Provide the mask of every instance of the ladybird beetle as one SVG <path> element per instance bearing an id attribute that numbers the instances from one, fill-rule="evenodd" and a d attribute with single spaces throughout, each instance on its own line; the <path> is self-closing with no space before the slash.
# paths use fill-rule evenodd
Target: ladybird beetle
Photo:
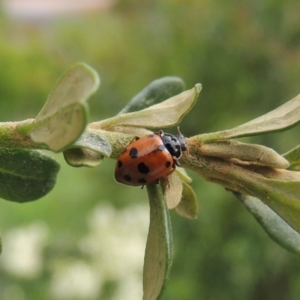
<path id="1" fill-rule="evenodd" d="M 187 145 L 182 134 L 172 135 L 161 130 L 157 133 L 149 134 L 140 138 L 136 136 L 124 150 L 118 158 L 115 170 L 115 180 L 121 183 L 134 186 L 141 186 L 151 183 L 159 183 L 159 178 L 166 177 L 174 171 L 176 167 L 180 165 L 179 160 L 183 152 L 187 150 Z"/>

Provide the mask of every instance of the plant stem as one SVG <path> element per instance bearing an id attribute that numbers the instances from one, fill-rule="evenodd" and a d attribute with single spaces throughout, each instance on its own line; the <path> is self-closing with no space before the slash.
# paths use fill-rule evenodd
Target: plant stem
<path id="1" fill-rule="evenodd" d="M 44 148 L 40 145 L 38 145 L 32 141 L 29 135 L 27 134 L 30 127 L 34 119 L 29 119 L 19 122 L 4 122 L 0 123 L 0 147 L 5 148 Z"/>

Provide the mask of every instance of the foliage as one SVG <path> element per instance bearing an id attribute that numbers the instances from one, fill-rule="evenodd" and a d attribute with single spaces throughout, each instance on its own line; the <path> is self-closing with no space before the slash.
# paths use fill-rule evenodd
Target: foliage
<path id="1" fill-rule="evenodd" d="M 161 96 L 166 85 L 174 83 L 172 91 L 176 91 L 177 79 L 162 78 L 149 85 L 144 91 L 153 91 L 152 101 L 148 101 L 148 97 L 137 96 L 127 105 L 126 112 L 102 121 L 86 124 L 87 116 L 87 108 L 86 101 L 99 85 L 99 80 L 96 72 L 85 64 L 79 63 L 68 70 L 59 80 L 43 108 L 36 118 L 15 123 L 2 123 L 2 132 L 0 142 L 3 146 L 1 153 L 3 169 L 0 190 L 2 198 L 12 201 L 23 202 L 38 199 L 52 189 L 58 168 L 51 159 L 26 148 L 38 148 L 59 151 L 82 148 L 81 152 L 72 152 L 71 164 L 69 157 L 70 152 L 66 152 L 64 156 L 70 165 L 77 166 L 84 165 L 95 166 L 95 157 L 117 158 L 136 131 L 169 127 L 179 124 L 184 116 L 194 105 L 201 90 L 201 85 L 197 84 L 191 89 L 165 100 Z M 286 129 L 297 124 L 299 120 L 298 112 L 300 105 L 298 96 L 287 103 L 267 114 L 245 124 L 230 130 L 187 138 L 188 153 L 181 158 L 182 165 L 201 175 L 206 179 L 220 184 L 234 193 L 259 221 L 274 240 L 287 249 L 299 255 L 300 229 L 299 204 L 297 198 L 299 191 L 299 174 L 295 171 L 285 171 L 289 166 L 289 162 L 273 150 L 259 145 L 234 142 L 230 138 Z M 176 208 L 180 204 L 178 211 L 180 215 L 195 219 L 198 210 L 194 194 L 189 187 L 184 170 L 178 169 L 180 175 L 172 174 L 168 183 L 162 181 L 160 186 L 153 184 L 147 186 L 150 204 L 150 223 L 144 263 L 144 292 L 143 299 L 157 299 L 161 294 L 170 272 L 173 251 L 172 232 L 168 209 Z M 249 205 L 250 196 L 255 196 L 271 208 Z M 293 155 L 293 165 L 298 163 Z M 93 163 L 89 164 L 91 154 Z M 40 181 L 42 172 L 44 182 Z M 132 105 L 138 110 L 133 112 Z M 275 231 L 274 224 L 279 225 Z M 49 163 L 52 166 L 49 173 Z M 26 189 L 20 190 L 24 185 Z M 99 145 L 98 140 L 103 140 Z M 32 174 L 36 168 L 37 172 Z"/>
<path id="2" fill-rule="evenodd" d="M 141 6 L 131 2 L 130 10 L 126 1 L 119 8 L 83 17 L 56 19 L 40 24 L 1 20 L 1 38 L 0 112 L 1 120 L 18 120 L 36 115 L 52 85 L 63 69 L 77 61 L 85 60 L 95 67 L 103 77 L 102 87 L 91 103 L 91 118 L 95 120 L 113 115 L 124 107 L 131 96 L 141 87 L 156 78 L 171 74 L 180 75 L 190 88 L 196 82 L 202 82 L 204 89 L 200 100 L 180 125 L 182 132 L 187 136 L 231 128 L 273 109 L 299 92 L 299 17 L 297 13 L 298 2 L 293 0 L 282 2 L 258 1 L 246 1 L 242 3 L 213 1 L 206 2 L 192 1 L 187 5 L 179 1 L 150 2 Z M 264 233 L 241 205 L 237 204 L 230 193 L 189 173 L 193 180 L 192 186 L 200 200 L 199 218 L 192 222 L 172 213 L 175 249 L 171 278 L 166 288 L 163 298 L 170 299 L 296 299 L 299 294 L 299 261 L 272 242 Z M 132 188 L 120 188 L 111 179 L 112 162 L 104 160 L 100 168 L 75 170 L 62 164 L 56 188 L 41 201 L 19 206 L 11 202 L 1 201 L 0 218 L 4 249 L 8 249 L 8 238 L 16 227 L 25 229 L 33 222 L 43 220 L 50 230 L 47 243 L 43 245 L 43 270 L 34 277 L 21 278 L 7 269 L 1 267 L 0 293 L 20 294 L 29 299 L 51 298 L 50 288 L 57 273 L 54 267 L 64 262 L 86 260 L 86 253 L 77 245 L 85 235 L 90 234 L 90 218 L 99 203 L 111 203 L 118 213 L 111 215 L 109 210 L 102 207 L 102 216 L 106 221 L 105 213 L 110 216 L 111 228 L 103 230 L 113 236 L 113 225 L 123 224 L 124 229 L 118 237 L 123 246 L 108 249 L 123 249 L 118 258 L 138 247 L 129 248 L 135 232 L 132 228 L 125 230 L 127 224 L 141 218 L 133 204 L 143 205 L 146 191 Z M 298 126 L 280 135 L 269 134 L 243 140 L 265 145 L 283 153 L 298 144 Z M 101 299 L 113 299 L 120 286 L 114 277 L 107 280 L 99 280 Z M 121 261 L 115 258 L 111 262 L 123 281 L 132 278 L 127 257 Z M 102 251 L 95 260 L 88 257 L 92 266 L 99 265 L 100 278 L 107 278 L 103 270 L 106 259 L 102 260 L 102 265 L 94 263 L 104 256 Z M 90 238 L 100 245 L 111 245 L 99 232 Z M 117 216 L 125 213 L 132 215 L 125 220 Z M 121 272 L 124 262 L 127 268 L 126 274 Z M 134 250 L 135 262 L 140 258 Z"/>

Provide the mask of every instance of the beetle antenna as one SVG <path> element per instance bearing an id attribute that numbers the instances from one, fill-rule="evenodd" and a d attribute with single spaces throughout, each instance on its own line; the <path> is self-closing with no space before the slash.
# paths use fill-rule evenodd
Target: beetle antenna
<path id="1" fill-rule="evenodd" d="M 178 124 L 177 129 L 179 134 L 183 136 L 183 135 L 180 130 L 180 126 Z"/>

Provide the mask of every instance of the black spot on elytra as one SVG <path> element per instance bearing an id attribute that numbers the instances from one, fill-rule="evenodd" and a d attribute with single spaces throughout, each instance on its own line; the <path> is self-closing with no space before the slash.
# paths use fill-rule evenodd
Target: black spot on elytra
<path id="1" fill-rule="evenodd" d="M 138 157 L 138 152 L 137 148 L 134 147 L 130 149 L 129 154 L 132 159 L 133 157 L 133 159 Z"/>
<path id="2" fill-rule="evenodd" d="M 146 136 L 148 137 L 146 138 L 153 138 L 154 136 L 154 134 L 150 134 Z"/>
<path id="3" fill-rule="evenodd" d="M 150 170 L 145 163 L 141 162 L 143 163 L 139 163 L 137 167 L 139 172 L 143 174 L 147 174 L 151 171 Z"/>
<path id="4" fill-rule="evenodd" d="M 118 160 L 118 162 L 117 167 L 120 168 L 121 168 L 123 164 L 121 160 Z"/>
<path id="5" fill-rule="evenodd" d="M 165 163 L 165 167 L 168 168 L 170 167 L 171 163 L 172 162 L 168 161 Z"/>
<path id="6" fill-rule="evenodd" d="M 127 174 L 125 175 L 124 176 L 125 181 L 130 182 L 132 179 L 130 175 Z"/>
<path id="7" fill-rule="evenodd" d="M 142 184 L 146 184 L 148 182 L 143 178 L 141 178 L 137 180 L 137 182 Z"/>

